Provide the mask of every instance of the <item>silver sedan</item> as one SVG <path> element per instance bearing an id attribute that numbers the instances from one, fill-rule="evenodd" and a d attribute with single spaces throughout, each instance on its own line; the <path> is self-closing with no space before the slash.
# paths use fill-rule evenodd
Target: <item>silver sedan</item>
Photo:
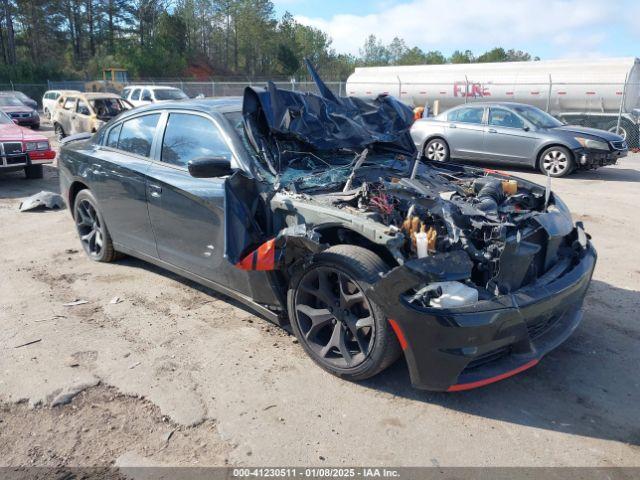
<path id="1" fill-rule="evenodd" d="M 566 125 L 540 109 L 524 104 L 506 102 L 502 103 L 475 103 L 458 106 L 431 118 L 420 119 L 413 124 L 411 135 L 423 159 L 434 161 L 447 161 L 451 158 L 475 161 L 527 166 L 539 169 L 544 173 L 554 177 L 564 176 L 577 169 L 591 169 L 616 163 L 617 159 L 627 155 L 628 147 L 623 138 L 607 131 L 584 127 Z"/>

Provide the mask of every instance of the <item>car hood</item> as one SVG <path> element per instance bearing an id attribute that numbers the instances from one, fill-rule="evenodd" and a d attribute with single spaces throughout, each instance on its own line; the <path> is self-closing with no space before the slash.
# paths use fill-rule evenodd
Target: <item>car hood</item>
<path id="1" fill-rule="evenodd" d="M 560 131 L 572 135 L 586 136 L 605 140 L 609 142 L 616 141 L 622 141 L 623 138 L 613 133 L 598 129 L 580 126 L 570 125 L 566 125 L 550 129 L 550 131 Z"/>
<path id="2" fill-rule="evenodd" d="M 410 107 L 390 96 L 382 95 L 370 102 L 354 97 L 337 97 L 323 82 L 308 61 L 306 61 L 309 71 L 321 95 L 279 89 L 270 81 L 266 89 L 246 87 L 243 99 L 243 116 L 248 138 L 256 150 L 261 153 L 279 174 L 288 168 L 290 158 L 286 154 L 305 152 L 318 156 L 322 152 L 350 151 L 358 153 L 366 149 L 414 156 L 416 149 L 409 132 L 413 121 L 413 115 Z"/>
<path id="3" fill-rule="evenodd" d="M 28 113 L 33 112 L 33 109 L 27 106 L 1 106 L 0 109 L 1 110 L 7 113 Z"/>
<path id="4" fill-rule="evenodd" d="M 6 142 L 9 141 L 45 141 L 47 140 L 45 136 L 36 133 L 31 130 L 24 128 L 14 124 L 0 124 L 0 141 Z"/>

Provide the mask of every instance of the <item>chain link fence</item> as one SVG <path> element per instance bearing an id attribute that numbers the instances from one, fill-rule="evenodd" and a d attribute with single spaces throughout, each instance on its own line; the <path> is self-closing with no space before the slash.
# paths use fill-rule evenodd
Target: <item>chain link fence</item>
<path id="1" fill-rule="evenodd" d="M 353 82 L 334 81 L 325 83 L 336 95 L 370 97 L 383 93 L 393 95 L 412 106 L 428 105 L 432 112 L 435 105 L 440 112 L 457 105 L 482 101 L 511 101 L 534 105 L 549 112 L 567 123 L 593 127 L 625 134 L 631 147 L 640 147 L 640 131 L 638 125 L 638 95 L 640 84 L 588 83 L 489 83 L 479 84 L 468 82 L 442 83 L 432 82 L 410 83 L 397 83 L 369 82 L 360 84 Z M 123 85 L 154 85 L 180 88 L 190 97 L 218 97 L 241 96 L 247 86 L 266 87 L 267 81 L 183 81 L 179 80 L 165 81 L 146 80 Z M 41 104 L 43 94 L 48 90 L 73 90 L 84 91 L 105 85 L 98 82 L 72 81 L 49 81 L 45 83 L 14 84 L 10 83 L 0 84 L 0 91 L 21 91 Z M 318 93 L 315 83 L 307 81 L 275 81 L 275 85 L 279 88 L 288 90 Z"/>

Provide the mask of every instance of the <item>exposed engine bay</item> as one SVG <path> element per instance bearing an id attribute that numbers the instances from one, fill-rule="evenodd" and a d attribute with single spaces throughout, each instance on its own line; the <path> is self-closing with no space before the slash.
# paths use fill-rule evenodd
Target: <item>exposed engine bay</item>
<path id="1" fill-rule="evenodd" d="M 570 257 L 573 251 L 572 246 L 563 238 L 573 230 L 570 214 L 544 188 L 519 180 L 490 175 L 480 170 L 432 164 L 420 168 L 413 178 L 373 165 L 361 167 L 356 177 L 343 173 L 344 182 L 312 187 L 305 194 L 309 200 L 361 215 L 386 227 L 386 234 L 396 239 L 393 246 L 398 263 L 457 250 L 463 250 L 473 263 L 472 274 L 467 283 L 478 291 L 476 298 L 487 298 L 513 291 L 535 280 L 550 269 L 562 257 Z M 413 300 L 424 299 L 425 304 L 442 296 L 442 288 L 450 289 L 452 285 L 432 285 Z"/>
<path id="2" fill-rule="evenodd" d="M 241 244 L 255 248 L 269 237 L 268 230 L 278 233 L 273 248 L 281 253 L 287 241 L 306 236 L 305 243 L 322 249 L 322 230 L 329 224 L 341 243 L 357 243 L 362 236 L 369 244 L 383 246 L 397 266 L 419 259 L 439 259 L 445 271 L 447 255 L 460 252 L 469 265 L 467 277 L 454 281 L 428 282 L 408 292 L 410 303 L 441 308 L 464 305 L 510 293 L 550 275 L 559 275 L 575 260 L 577 234 L 567 207 L 546 188 L 493 171 L 448 164 L 420 161 L 408 132 L 412 121 L 411 110 L 391 97 L 380 96 L 371 104 L 352 98 L 337 98 L 316 78 L 322 97 L 278 90 L 272 83 L 265 91 L 246 89 L 243 105 L 244 132 L 261 168 L 255 175 L 271 187 L 260 192 L 272 215 L 269 225 L 239 225 L 236 235 L 245 237 Z M 247 181 L 243 187 L 239 179 L 234 193 L 247 204 L 260 193 Z M 247 249 L 227 252 L 227 257 L 236 263 L 243 257 L 248 260 Z M 261 215 L 255 205 L 247 215 L 257 220 Z"/>

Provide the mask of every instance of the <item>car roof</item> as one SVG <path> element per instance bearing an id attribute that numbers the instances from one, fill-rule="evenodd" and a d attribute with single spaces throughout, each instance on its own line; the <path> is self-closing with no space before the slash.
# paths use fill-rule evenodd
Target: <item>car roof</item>
<path id="1" fill-rule="evenodd" d="M 223 113 L 240 112 L 242 109 L 242 97 L 220 97 L 218 98 L 212 98 L 194 99 L 156 103 L 134 109 L 124 113 L 120 118 L 125 118 L 131 114 L 137 114 L 143 112 L 150 112 L 169 109 L 183 109 L 211 113 Z"/>
<path id="2" fill-rule="evenodd" d="M 178 89 L 178 87 L 162 85 L 129 85 L 124 88 L 127 89 L 132 89 L 136 88 L 145 89 L 153 89 L 157 90 L 164 89 Z"/>
<path id="3" fill-rule="evenodd" d="M 71 91 L 62 95 L 65 97 L 84 98 L 88 100 L 93 100 L 103 98 L 115 98 L 120 99 L 120 96 L 116 94 L 107 92 L 75 92 Z"/>
<path id="4" fill-rule="evenodd" d="M 509 107 L 517 107 L 522 106 L 527 107 L 531 107 L 531 105 L 523 103 L 515 102 L 502 101 L 498 102 L 473 102 L 459 105 L 450 109 L 454 109 L 465 107 L 471 107 L 475 106 L 484 107 L 498 106 Z"/>

